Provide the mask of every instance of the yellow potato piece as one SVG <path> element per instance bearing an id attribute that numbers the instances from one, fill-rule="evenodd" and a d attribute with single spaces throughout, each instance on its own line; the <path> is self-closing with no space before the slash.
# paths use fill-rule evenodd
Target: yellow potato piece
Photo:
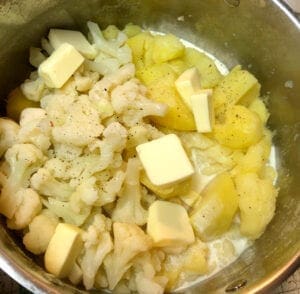
<path id="1" fill-rule="evenodd" d="M 152 117 L 151 120 L 155 123 L 165 127 L 177 130 L 187 131 L 191 131 L 196 129 L 194 119 L 192 114 L 183 101 L 177 92 L 174 85 L 177 75 L 167 63 L 160 64 L 156 64 L 152 66 L 138 70 L 136 74 L 139 79 L 148 87 L 148 97 L 154 101 L 164 103 L 168 105 L 168 109 L 167 114 L 163 117 Z"/>
<path id="2" fill-rule="evenodd" d="M 270 132 L 266 132 L 265 136 L 256 144 L 249 147 L 246 154 L 239 160 L 237 166 L 233 169 L 232 174 L 239 175 L 237 174 L 252 173 L 260 173 L 264 167 L 270 155 L 271 147 L 271 134 Z"/>
<path id="3" fill-rule="evenodd" d="M 255 77 L 246 70 L 242 70 L 240 66 L 236 66 L 226 77 L 222 80 L 214 90 L 213 95 L 214 106 L 216 110 L 217 115 L 221 114 L 231 107 L 233 104 L 239 103 L 247 106 L 256 98 L 258 98 L 260 89 L 260 85 Z"/>
<path id="4" fill-rule="evenodd" d="M 246 148 L 258 142 L 261 138 L 263 134 L 263 126 L 261 121 L 258 115 L 245 107 L 241 105 L 235 105 L 226 112 L 225 122 L 222 124 L 216 124 L 214 128 L 214 135 L 217 140 L 220 144 L 230 148 L 237 149 L 241 149 Z"/>
<path id="5" fill-rule="evenodd" d="M 220 82 L 223 77 L 221 73 L 220 73 L 213 60 L 203 53 L 196 50 L 192 48 L 186 48 L 185 51 L 184 55 L 182 59 L 187 66 L 188 67 L 196 67 L 198 70 L 200 74 L 201 86 L 203 88 L 213 88 Z"/>
<path id="6" fill-rule="evenodd" d="M 158 35 L 154 37 L 153 51 L 152 56 L 154 62 L 157 63 L 162 63 L 180 57 L 184 54 L 185 47 L 184 46 L 177 37 L 171 34 L 166 34 L 168 35 Z"/>
<path id="7" fill-rule="evenodd" d="M 150 50 L 153 43 L 154 42 L 153 37 L 149 32 L 143 32 L 141 33 L 136 35 L 132 37 L 127 40 L 127 45 L 131 48 L 132 52 L 133 62 L 136 66 L 137 69 L 142 68 L 145 66 L 145 54 L 146 50 Z M 152 50 L 151 53 L 148 52 L 146 58 L 146 62 L 147 64 L 151 63 L 152 59 Z"/>
<path id="8" fill-rule="evenodd" d="M 277 195 L 277 191 L 270 180 L 265 179 L 261 179 L 254 173 L 247 173 L 249 174 L 238 175 L 235 179 L 237 189 L 239 196 L 239 204 L 241 221 L 240 226 L 241 233 L 251 239 L 256 239 L 260 237 L 273 217 L 275 212 L 276 199 Z"/>
<path id="9" fill-rule="evenodd" d="M 123 31 L 127 36 L 129 38 L 133 37 L 137 35 L 142 32 L 142 30 L 140 26 L 132 24 L 133 23 L 130 23 L 126 25 Z"/>
<path id="10" fill-rule="evenodd" d="M 20 115 L 22 111 L 26 108 L 35 107 L 39 107 L 39 103 L 27 99 L 24 95 L 19 87 L 18 87 L 11 91 L 8 97 L 6 108 L 7 116 L 11 118 L 16 121 L 19 121 Z"/>
<path id="11" fill-rule="evenodd" d="M 249 109 L 254 112 L 257 113 L 264 125 L 265 124 L 266 124 L 268 119 L 270 115 L 269 111 L 267 109 L 265 104 L 261 99 L 257 98 L 255 99 L 254 99 L 252 103 L 249 105 Z"/>
<path id="12" fill-rule="evenodd" d="M 206 187 L 201 194 L 203 197 L 199 204 L 191 214 L 191 222 L 196 234 L 202 239 L 200 240 L 208 241 L 218 237 L 227 231 L 230 227 L 233 219 L 238 207 L 238 196 L 232 179 L 228 173 L 222 173 L 214 178 Z"/>

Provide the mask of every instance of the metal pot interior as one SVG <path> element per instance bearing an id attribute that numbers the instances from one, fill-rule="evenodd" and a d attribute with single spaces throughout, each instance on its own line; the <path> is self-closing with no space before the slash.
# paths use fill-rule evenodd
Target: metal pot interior
<path id="1" fill-rule="evenodd" d="M 249 0 L 250 1 L 198 0 L 181 1 L 177 0 L 84 0 L 57 0 L 25 1 L 0 1 L 0 75 L 1 111 L 4 116 L 5 98 L 9 90 L 20 83 L 28 74 L 31 69 L 28 62 L 28 48 L 33 45 L 38 45 L 41 37 L 47 34 L 47 30 L 52 27 L 85 29 L 86 20 L 98 22 L 102 28 L 110 24 L 115 24 L 121 28 L 130 22 L 159 31 L 173 33 L 195 44 L 213 54 L 230 68 L 238 63 L 249 69 L 262 82 L 262 93 L 269 95 L 269 107 L 271 114 L 269 124 L 274 133 L 274 142 L 276 149 L 276 159 L 278 171 L 278 184 L 280 191 L 277 203 L 276 215 L 264 235 L 235 262 L 221 272 L 190 289 L 188 293 L 224 293 L 224 289 L 237 281 L 247 281 L 241 291 L 258 292 L 265 292 L 285 278 L 299 264 L 300 232 L 300 204 L 299 200 L 300 188 L 300 93 L 300 24 L 279 1 Z M 82 292 L 65 283 L 60 281 L 45 272 L 22 247 L 16 235 L 6 231 L 3 220 L 0 228 L 0 254 L 1 266 L 6 272 L 32 291 L 44 291 L 50 293 L 77 293 Z M 293 81 L 293 87 L 288 89 L 285 85 L 287 81 Z M 178 21 L 178 17 L 184 15 L 184 21 Z"/>

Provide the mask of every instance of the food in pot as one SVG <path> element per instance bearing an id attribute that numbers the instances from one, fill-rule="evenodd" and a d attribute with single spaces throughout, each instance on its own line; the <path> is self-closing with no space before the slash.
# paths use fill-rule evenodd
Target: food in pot
<path id="1" fill-rule="evenodd" d="M 81 32 L 51 28 L 47 39 L 42 39 L 42 48 L 30 48 L 30 62 L 35 69 L 21 85 L 10 93 L 7 104 L 7 118 L 0 118 L 1 141 L 0 149 L 1 156 L 0 177 L 1 188 L 0 211 L 7 219 L 9 229 L 23 231 L 23 242 L 27 250 L 37 255 L 44 255 L 44 264 L 47 271 L 60 278 L 66 278 L 76 285 L 83 284 L 86 289 L 107 288 L 116 292 L 163 293 L 205 278 L 234 261 L 245 248 L 262 235 L 274 215 L 277 192 L 274 183 L 276 172 L 269 162 L 272 136 L 266 125 L 269 113 L 260 95 L 260 84 L 251 73 L 237 66 L 227 74 L 221 73 L 215 61 L 204 53 L 185 44 L 174 35 L 153 34 L 129 23 L 122 32 L 116 26 L 109 26 L 102 32 L 96 23 L 88 22 L 89 34 L 86 38 Z"/>

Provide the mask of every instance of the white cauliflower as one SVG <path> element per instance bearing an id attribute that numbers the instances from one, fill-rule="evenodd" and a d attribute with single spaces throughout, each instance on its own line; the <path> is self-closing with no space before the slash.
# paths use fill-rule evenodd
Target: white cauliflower
<path id="1" fill-rule="evenodd" d="M 0 181 L 2 188 L 0 199 L 0 212 L 8 218 L 11 219 L 14 215 L 16 211 L 19 204 L 19 200 L 15 196 L 18 190 L 22 188 L 27 188 L 29 185 L 29 180 L 32 174 L 44 163 L 45 159 L 42 153 L 39 149 L 33 145 L 29 144 L 16 144 L 7 150 L 5 155 L 5 159 L 9 165 L 9 173 L 8 178 L 1 173 Z"/>
<path id="2" fill-rule="evenodd" d="M 7 149 L 11 147 L 15 144 L 17 140 L 17 136 L 20 128 L 18 124 L 12 120 L 10 119 L 4 118 L 0 118 L 0 158 L 5 153 Z"/>
<path id="3" fill-rule="evenodd" d="M 81 200 L 87 205 L 93 205 L 96 201 L 98 198 L 98 190 L 95 185 L 96 181 L 96 179 L 95 177 L 91 177 L 86 180 L 83 181 L 76 189 L 72 196 L 72 197 L 76 196 Z"/>
<path id="4" fill-rule="evenodd" d="M 30 52 L 29 61 L 31 65 L 37 68 L 38 68 L 41 63 L 46 59 L 46 56 L 42 53 L 40 48 L 32 47 L 30 47 Z"/>
<path id="5" fill-rule="evenodd" d="M 20 125 L 21 127 L 18 136 L 18 141 L 21 143 L 32 143 L 44 152 L 48 150 L 51 144 L 50 137 L 51 130 L 51 126 L 50 122 L 46 117 L 46 110 L 39 108 L 27 108 L 22 111 L 20 118 Z"/>
<path id="6" fill-rule="evenodd" d="M 99 137 L 103 130 L 103 127 L 100 123 L 100 119 L 97 110 L 93 106 L 89 100 L 88 96 L 83 95 L 78 98 L 78 100 L 71 104 L 68 110 L 64 124 L 60 126 L 54 126 L 52 129 L 52 133 L 54 140 L 60 143 L 66 144 L 70 144 L 81 147 L 87 145 L 93 141 L 97 137 Z"/>
<path id="7" fill-rule="evenodd" d="M 60 126 L 64 124 L 66 120 L 67 115 L 71 106 L 75 100 L 75 96 L 71 95 L 61 94 L 48 94 L 50 95 L 45 95 L 41 100 L 41 108 L 42 108 L 46 111 L 47 115 L 53 126 Z"/>
<path id="8" fill-rule="evenodd" d="M 152 251 L 141 254 L 134 260 L 133 269 L 133 275 L 132 275 L 129 283 L 132 290 L 136 291 L 141 294 L 164 294 L 164 289 L 168 281 L 169 280 L 165 277 L 157 275 L 161 270 L 162 268 L 161 264 L 165 256 L 165 254 L 161 251 L 152 250 Z"/>
<path id="9" fill-rule="evenodd" d="M 119 169 L 112 178 L 105 182 L 101 188 L 100 188 L 98 200 L 94 204 L 98 206 L 103 206 L 109 203 L 111 203 L 115 201 L 117 194 L 121 189 L 123 182 L 125 178 L 125 173 Z"/>
<path id="10" fill-rule="evenodd" d="M 165 255 L 167 256 L 162 265 L 162 269 L 161 273 L 163 276 L 168 278 L 168 282 L 166 286 L 166 292 L 170 291 L 179 286 L 185 281 L 190 278 L 194 278 L 200 275 L 206 274 L 209 272 L 208 259 L 208 249 L 205 243 L 201 242 L 200 240 L 196 240 L 194 243 L 187 247 L 184 251 L 179 254 L 177 253 Z"/>
<path id="11" fill-rule="evenodd" d="M 29 226 L 29 231 L 25 234 L 23 238 L 23 242 L 27 250 L 37 255 L 41 254 L 45 252 L 52 237 L 55 231 L 57 224 L 59 223 L 58 219 L 51 211 L 46 209 L 42 211 L 42 213 L 34 217 Z"/>
<path id="12" fill-rule="evenodd" d="M 152 244 L 151 238 L 145 234 L 143 230 L 134 224 L 114 222 L 113 226 L 114 242 L 114 248 L 113 252 L 106 256 L 104 260 L 104 264 L 106 272 L 110 290 L 113 290 L 123 276 L 128 270 L 132 265 L 132 259 L 140 253 L 148 250 L 151 248 Z"/>
<path id="13" fill-rule="evenodd" d="M 59 200 L 66 201 L 70 198 L 71 194 L 74 192 L 74 188 L 72 187 L 67 183 L 56 180 L 52 174 L 48 170 L 44 168 L 40 168 L 31 178 L 30 181 L 31 187 L 38 191 L 41 195 L 48 196 L 55 198 Z"/>
<path id="14" fill-rule="evenodd" d="M 123 84 L 118 86 L 112 90 L 111 95 L 111 99 L 112 105 L 114 109 L 117 114 L 122 114 L 121 118 L 125 125 L 130 127 L 142 122 L 142 118 L 149 116 L 165 116 L 167 109 L 167 105 L 160 103 L 154 102 L 146 97 L 147 90 L 137 79 L 133 78 Z"/>
<path id="15" fill-rule="evenodd" d="M 142 194 L 141 195 L 140 175 L 141 165 L 139 160 L 136 158 L 134 159 L 129 159 L 128 164 L 127 162 L 126 176 L 123 187 L 119 194 L 119 198 L 115 209 L 113 212 L 112 217 L 113 221 L 125 222 L 130 223 L 134 223 L 138 225 L 144 225 L 147 221 L 147 211 L 143 208 L 141 204 L 141 200 Z"/>
<path id="16" fill-rule="evenodd" d="M 50 210 L 58 217 L 63 218 L 64 222 L 72 224 L 76 226 L 80 226 L 86 221 L 89 216 L 91 212 L 91 207 L 89 206 L 85 206 L 80 210 L 80 214 L 72 209 L 70 202 L 66 202 L 57 200 L 53 198 L 48 198 L 47 202 L 46 200 L 42 201 L 44 205 L 45 206 Z"/>
<path id="17" fill-rule="evenodd" d="M 45 84 L 42 78 L 38 77 L 36 80 L 32 80 L 28 79 L 20 86 L 21 90 L 26 98 L 29 100 L 37 102 L 40 101 L 43 95 L 43 92 L 45 88 Z"/>
<path id="18" fill-rule="evenodd" d="M 105 76 L 98 82 L 94 85 L 94 87 L 90 90 L 89 95 L 92 99 L 99 100 L 103 99 L 110 100 L 110 96 L 109 95 L 112 90 L 113 89 L 117 86 L 122 84 L 131 79 L 134 78 L 135 74 L 135 67 L 133 64 L 129 63 L 121 67 L 120 69 L 113 73 Z"/>
<path id="19" fill-rule="evenodd" d="M 27 227 L 34 217 L 41 211 L 42 207 L 42 205 L 40 197 L 33 189 L 28 188 L 24 189 L 23 188 L 19 190 L 18 191 L 15 196 L 18 200 L 18 203 L 17 208 L 14 214 L 13 218 L 7 220 L 7 224 L 10 229 L 18 230 Z"/>
<path id="20" fill-rule="evenodd" d="M 74 76 L 74 80 L 76 88 L 78 92 L 86 92 L 90 90 L 95 84 L 99 79 L 99 77 L 100 77 L 98 73 L 93 71 L 87 71 L 87 70 L 82 73 L 78 72 L 80 71 L 75 72 Z"/>
<path id="21" fill-rule="evenodd" d="M 121 65 L 126 64 L 132 61 L 132 55 L 131 50 L 127 44 L 123 45 L 127 38 L 127 37 L 123 32 L 119 31 L 118 34 L 117 38 L 114 40 L 106 40 L 103 35 L 99 27 L 96 23 L 90 22 L 88 22 L 87 25 L 88 27 L 93 40 L 97 48 L 106 54 L 115 58 L 120 62 Z"/>
<path id="22" fill-rule="evenodd" d="M 84 246 L 84 253 L 81 260 L 80 264 L 83 274 L 83 283 L 86 289 L 91 289 L 94 285 L 97 272 L 103 261 L 105 257 L 113 248 L 113 243 L 110 235 L 111 225 L 111 221 L 103 215 L 97 214 L 99 215 L 95 215 L 93 223 L 88 227 L 87 231 L 83 234 Z"/>
<path id="23" fill-rule="evenodd" d="M 65 160 L 73 160 L 79 157 L 82 153 L 82 148 L 80 147 L 68 144 L 64 144 L 56 143 L 56 142 L 52 145 L 54 145 L 54 149 L 55 157 Z"/>

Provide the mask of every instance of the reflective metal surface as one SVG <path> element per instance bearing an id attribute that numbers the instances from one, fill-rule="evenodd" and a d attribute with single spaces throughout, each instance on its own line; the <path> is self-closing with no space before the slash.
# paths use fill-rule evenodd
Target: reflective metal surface
<path id="1" fill-rule="evenodd" d="M 0 1 L 0 79 L 1 109 L 3 109 L 7 92 L 23 80 L 31 69 L 27 63 L 29 46 L 37 43 L 50 27 L 77 28 L 85 30 L 85 21 L 90 20 L 98 22 L 103 27 L 109 24 L 116 24 L 121 27 L 130 21 L 151 29 L 174 33 L 212 53 L 229 67 L 239 63 L 253 72 L 262 83 L 262 92 L 269 95 L 269 107 L 271 111 L 270 125 L 273 130 L 279 174 L 278 183 L 280 187 L 276 215 L 263 236 L 234 263 L 211 278 L 186 291 L 188 293 L 224 293 L 227 287 L 244 280 L 248 282 L 237 292 L 258 293 L 266 293 L 289 275 L 299 264 L 300 234 L 300 106 L 300 24 L 287 8 L 277 0 L 248 0 L 234 1 L 230 6 L 225 0 L 162 0 L 84 0 L 24 0 Z M 81 292 L 47 274 L 15 243 L 16 237 L 12 238 L 3 226 L 0 226 L 0 267 L 22 284 L 35 292 L 60 293 L 78 293 Z M 183 15 L 185 22 L 176 20 Z M 287 87 L 292 81 L 293 88 Z"/>

